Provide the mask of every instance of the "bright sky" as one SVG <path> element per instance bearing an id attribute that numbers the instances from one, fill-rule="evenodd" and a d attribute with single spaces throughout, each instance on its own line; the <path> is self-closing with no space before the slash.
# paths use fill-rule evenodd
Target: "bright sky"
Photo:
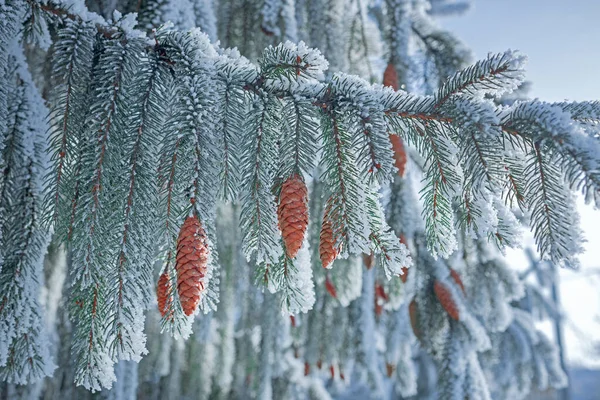
<path id="1" fill-rule="evenodd" d="M 533 84 L 530 96 L 549 101 L 573 100 L 577 101 L 600 99 L 600 78 L 598 74 L 600 67 L 600 0 L 472 0 L 472 8 L 464 16 L 444 18 L 441 22 L 444 27 L 456 33 L 473 51 L 476 58 L 485 57 L 488 52 L 499 52 L 509 49 L 517 49 L 528 56 L 527 77 Z M 563 308 L 567 318 L 565 335 L 567 358 L 571 364 L 600 368 L 600 348 L 594 351 L 592 339 L 600 343 L 600 239 L 600 210 L 596 210 L 580 201 L 579 208 L 584 232 L 588 241 L 585 245 L 586 252 L 581 257 L 582 269 L 576 272 L 565 270 L 560 271 Z M 509 262 L 524 266 L 527 262 L 519 252 L 510 252 Z"/>

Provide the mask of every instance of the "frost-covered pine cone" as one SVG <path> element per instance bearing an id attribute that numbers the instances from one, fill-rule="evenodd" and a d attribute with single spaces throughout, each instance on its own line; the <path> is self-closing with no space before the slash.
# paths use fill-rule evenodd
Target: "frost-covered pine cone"
<path id="1" fill-rule="evenodd" d="M 336 247 L 336 239 L 334 236 L 333 228 L 332 224 L 330 220 L 329 211 L 329 206 L 324 214 L 323 219 L 320 235 L 320 239 L 319 248 L 320 259 L 324 268 L 328 268 L 332 263 L 338 255 L 338 251 Z"/>
<path id="2" fill-rule="evenodd" d="M 434 282 L 434 292 L 438 300 L 444 309 L 453 320 L 459 320 L 459 313 L 458 308 L 453 298 L 452 294 L 446 285 L 438 281 Z"/>
<path id="3" fill-rule="evenodd" d="M 157 297 L 158 309 L 162 317 L 164 317 L 168 311 L 171 305 L 171 301 L 170 292 L 171 288 L 170 277 L 166 269 L 160 276 L 158 282 L 156 291 Z"/>
<path id="4" fill-rule="evenodd" d="M 279 224 L 284 242 L 287 255 L 291 258 L 295 258 L 302 245 L 308 224 L 308 191 L 303 179 L 300 174 L 294 174 L 283 183 L 279 198 L 279 203 L 277 212 Z"/>
<path id="5" fill-rule="evenodd" d="M 178 277 L 177 282 L 179 298 L 184 313 L 189 316 L 193 314 L 199 304 L 201 295 L 205 288 L 205 279 L 207 271 L 207 267 L 209 251 L 205 232 L 198 218 L 193 216 L 187 218 L 182 225 L 178 238 L 177 249 L 176 268 Z"/>

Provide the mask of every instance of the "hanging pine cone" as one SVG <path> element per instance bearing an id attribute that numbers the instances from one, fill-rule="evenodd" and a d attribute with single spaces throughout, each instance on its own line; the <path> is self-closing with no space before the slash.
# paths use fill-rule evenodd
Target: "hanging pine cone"
<path id="1" fill-rule="evenodd" d="M 407 157 L 404 145 L 401 138 L 397 135 L 393 134 L 389 134 L 389 138 L 392 144 L 392 149 L 394 153 L 394 164 L 398 170 L 398 176 L 403 177 L 405 172 Z"/>
<path id="2" fill-rule="evenodd" d="M 166 269 L 160 276 L 158 282 L 156 291 L 157 297 L 158 308 L 160 313 L 163 318 L 168 311 L 171 305 L 171 299 L 172 299 L 169 295 L 171 290 L 171 286 L 170 277 Z"/>
<path id="3" fill-rule="evenodd" d="M 279 224 L 285 245 L 287 255 L 291 258 L 297 257 L 296 256 L 302 245 L 308 224 L 308 197 L 307 188 L 302 177 L 298 174 L 294 174 L 283 183 L 279 198 L 279 204 L 277 212 Z"/>
<path id="4" fill-rule="evenodd" d="M 459 320 L 459 313 L 458 308 L 452 296 L 452 294 L 446 285 L 438 281 L 434 282 L 434 292 L 438 300 L 444 309 L 453 320 Z"/>
<path id="5" fill-rule="evenodd" d="M 385 291 L 385 289 L 382 284 L 378 283 L 380 282 L 375 282 L 375 296 L 378 298 L 380 298 L 385 302 L 389 301 L 389 297 Z"/>
<path id="6" fill-rule="evenodd" d="M 396 368 L 393 364 L 389 363 L 386 362 L 386 373 L 387 377 L 391 378 L 392 377 L 394 373 Z"/>
<path id="7" fill-rule="evenodd" d="M 402 274 L 399 275 L 400 278 L 403 283 L 406 283 L 408 277 L 408 273 L 409 271 L 407 267 L 403 267 L 401 268 Z"/>
<path id="8" fill-rule="evenodd" d="M 319 251 L 320 255 L 320 259 L 324 268 L 328 268 L 336 258 L 338 254 L 338 250 L 336 246 L 336 239 L 334 236 L 333 228 L 332 224 L 330 220 L 329 211 L 329 205 L 324 215 L 320 235 Z"/>
<path id="9" fill-rule="evenodd" d="M 421 333 L 418 324 L 418 311 L 417 304 L 415 299 L 413 299 L 409 305 L 409 315 L 410 319 L 411 327 L 416 338 L 420 340 L 421 338 Z"/>
<path id="10" fill-rule="evenodd" d="M 328 275 L 326 278 L 325 285 L 326 290 L 333 298 L 337 298 L 337 292 L 335 287 L 333 283 L 330 279 Z"/>
<path id="11" fill-rule="evenodd" d="M 460 276 L 458 272 L 451 268 L 450 269 L 450 274 L 453 279 L 458 286 L 460 287 L 464 295 L 465 291 L 464 285 Z"/>
<path id="12" fill-rule="evenodd" d="M 371 253 L 367 254 L 363 254 L 363 262 L 368 270 L 369 270 L 374 266 L 375 262 L 375 257 L 372 251 Z"/>
<path id="13" fill-rule="evenodd" d="M 392 87 L 394 90 L 398 90 L 398 75 L 393 63 L 389 62 L 384 72 L 383 79 L 383 85 L 386 86 Z"/>
<path id="14" fill-rule="evenodd" d="M 207 271 L 208 256 L 209 252 L 206 235 L 198 218 L 193 216 L 187 218 L 182 225 L 178 238 L 176 263 L 178 292 L 182 308 L 185 314 L 189 316 L 193 314 L 197 307 L 200 301 L 200 297 L 205 288 L 205 278 Z"/>

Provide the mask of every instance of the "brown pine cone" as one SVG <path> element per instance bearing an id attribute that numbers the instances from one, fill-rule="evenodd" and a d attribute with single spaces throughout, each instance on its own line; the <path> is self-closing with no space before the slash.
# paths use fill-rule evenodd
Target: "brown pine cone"
<path id="1" fill-rule="evenodd" d="M 450 269 L 450 274 L 451 276 L 455 282 L 461 289 L 464 295 L 465 291 L 465 288 L 459 273 L 453 269 L 451 267 Z"/>
<path id="2" fill-rule="evenodd" d="M 441 305 L 451 318 L 455 320 L 459 320 L 459 313 L 458 308 L 454 300 L 450 291 L 445 284 L 438 281 L 434 282 L 434 291 L 437 298 Z"/>
<path id="3" fill-rule="evenodd" d="M 200 297 L 205 288 L 205 279 L 207 271 L 207 267 L 209 251 L 205 232 L 198 218 L 193 216 L 187 218 L 184 222 L 180 230 L 177 245 L 176 270 L 178 276 L 177 285 L 180 302 L 184 313 L 189 316 L 193 314 L 197 307 L 200 301 Z"/>
<path id="4" fill-rule="evenodd" d="M 170 279 L 167 269 L 160 276 L 158 282 L 156 291 L 157 297 L 158 308 L 160 313 L 163 318 L 168 311 L 171 305 L 171 296 L 170 298 L 171 284 Z"/>
<path id="5" fill-rule="evenodd" d="M 390 363 L 386 363 L 386 373 L 387 377 L 392 377 L 395 371 L 396 367 L 396 366 Z"/>
<path id="6" fill-rule="evenodd" d="M 325 285 L 326 290 L 333 298 L 337 298 L 337 292 L 335 287 L 333 283 L 330 279 L 328 275 L 326 278 Z"/>
<path id="7" fill-rule="evenodd" d="M 287 255 L 291 258 L 297 257 L 296 256 L 302 245 L 308 224 L 308 197 L 307 188 L 302 177 L 298 174 L 294 174 L 283 183 L 279 197 L 278 216 L 279 225 L 285 245 Z"/>
<path id="8" fill-rule="evenodd" d="M 404 145 L 401 138 L 397 135 L 393 134 L 389 134 L 389 138 L 392 144 L 392 149 L 394 153 L 394 164 L 398 170 L 398 175 L 401 177 L 404 177 L 407 160 L 407 157 Z"/>
<path id="9" fill-rule="evenodd" d="M 417 304 L 415 299 L 413 299 L 409 305 L 409 315 L 410 319 L 411 327 L 416 338 L 420 340 L 421 338 L 421 332 L 418 325 L 418 311 Z"/>
<path id="10" fill-rule="evenodd" d="M 336 243 L 336 238 L 334 235 L 332 223 L 331 224 L 329 213 L 330 210 L 329 205 L 324 214 L 323 219 L 320 235 L 320 239 L 319 248 L 320 259 L 324 268 L 328 268 L 338 255 L 338 251 Z"/>
<path id="11" fill-rule="evenodd" d="M 403 267 L 401 268 L 402 274 L 399 275 L 400 278 L 403 283 L 406 283 L 408 276 L 409 269 L 407 267 Z"/>
<path id="12" fill-rule="evenodd" d="M 375 262 L 375 257 L 372 251 L 371 253 L 367 254 L 363 254 L 363 262 L 368 270 L 369 270 L 374 266 Z"/>
<path id="13" fill-rule="evenodd" d="M 383 85 L 392 87 L 394 90 L 398 90 L 398 75 L 393 63 L 389 62 L 384 72 L 383 79 Z"/>

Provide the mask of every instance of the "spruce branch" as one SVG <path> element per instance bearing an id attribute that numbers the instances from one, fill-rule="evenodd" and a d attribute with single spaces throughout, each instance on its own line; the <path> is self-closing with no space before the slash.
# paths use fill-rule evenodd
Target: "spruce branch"
<path id="1" fill-rule="evenodd" d="M 322 134 L 323 150 L 323 171 L 320 178 L 326 186 L 327 210 L 328 217 L 332 224 L 332 228 L 337 247 L 352 254 L 368 251 L 368 238 L 366 234 L 367 230 L 365 225 L 368 220 L 363 206 L 364 198 L 364 187 L 358 180 L 359 176 L 354 155 L 350 150 L 352 143 L 352 137 L 343 119 L 344 112 L 333 106 L 323 110 L 323 130 Z"/>
<path id="2" fill-rule="evenodd" d="M 272 98 L 254 100 L 254 105 L 248 115 L 247 130 L 244 136 L 246 140 L 244 147 L 245 151 L 242 158 L 244 184 L 242 188 L 241 228 L 243 233 L 244 251 L 248 259 L 255 251 L 258 265 L 263 262 L 272 263 L 278 259 L 282 251 L 279 241 L 274 197 L 271 192 L 272 176 L 278 163 L 275 141 L 276 124 L 273 118 L 278 115 L 279 105 L 276 99 Z"/>
<path id="3" fill-rule="evenodd" d="M 53 75 L 56 84 L 51 95 L 53 107 L 50 113 L 52 126 L 51 139 L 51 147 L 56 150 L 52 157 L 56 169 L 46 178 L 51 188 L 45 202 L 46 214 L 51 217 L 46 223 L 54 226 L 57 233 L 62 239 L 66 239 L 67 233 L 65 223 L 59 221 L 68 220 L 66 216 L 70 210 L 61 200 L 69 197 L 69 193 L 73 188 L 69 181 L 73 168 L 77 168 L 78 162 L 80 136 L 84 126 L 89 85 L 89 81 L 92 71 L 95 29 L 91 25 L 75 21 L 68 21 L 63 29 L 58 32 L 58 38 L 54 48 L 55 59 Z"/>
<path id="4" fill-rule="evenodd" d="M 0 221 L 0 319 L 0 377 L 10 382 L 21 383 L 39 380 L 51 374 L 54 368 L 47 346 L 47 334 L 40 311 L 39 292 L 43 283 L 43 261 L 51 234 L 42 223 L 42 202 L 46 190 L 43 179 L 48 170 L 47 159 L 46 117 L 47 111 L 27 69 L 25 58 L 20 49 L 14 48 L 6 55 L 11 67 L 5 69 L 9 84 L 6 120 L 7 130 L 3 132 L 4 145 L 1 151 L 2 173 L 0 184 L 0 210 L 2 214 Z"/>
<path id="5" fill-rule="evenodd" d="M 443 105 L 451 96 L 468 94 L 470 96 L 479 97 L 484 95 L 488 95 L 496 97 L 508 92 L 509 93 L 515 89 L 523 82 L 524 77 L 523 64 L 527 59 L 516 52 L 510 51 L 500 54 L 491 54 L 484 60 L 479 61 L 464 69 L 457 72 L 446 79 L 439 89 L 436 95 L 437 101 L 437 107 Z"/>

